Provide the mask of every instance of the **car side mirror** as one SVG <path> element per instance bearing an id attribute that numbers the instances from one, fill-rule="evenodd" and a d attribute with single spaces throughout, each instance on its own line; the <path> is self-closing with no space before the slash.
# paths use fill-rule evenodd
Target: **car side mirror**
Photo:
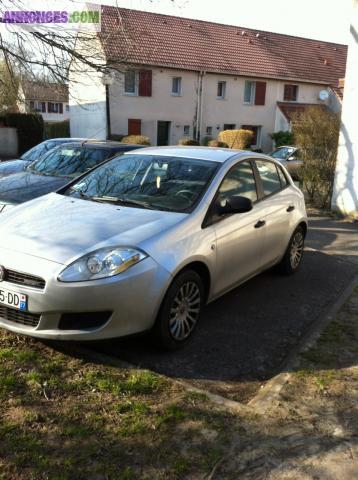
<path id="1" fill-rule="evenodd" d="M 253 207 L 252 201 L 246 197 L 240 196 L 231 196 L 226 199 L 225 204 L 219 203 L 218 206 L 218 214 L 221 215 L 228 214 L 243 213 L 251 211 Z"/>
<path id="2" fill-rule="evenodd" d="M 295 160 L 295 157 L 293 156 L 291 156 L 286 159 L 289 161 Z"/>

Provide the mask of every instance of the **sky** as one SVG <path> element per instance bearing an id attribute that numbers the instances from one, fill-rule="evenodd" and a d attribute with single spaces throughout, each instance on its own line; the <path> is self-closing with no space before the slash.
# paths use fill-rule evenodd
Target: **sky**
<path id="1" fill-rule="evenodd" d="M 351 0 L 214 0 L 102 0 L 100 3 L 185 17 L 212 21 L 244 27 L 281 33 L 347 44 L 349 40 L 349 25 Z M 82 1 L 78 0 L 13 0 L 6 3 L 27 5 L 29 9 L 57 9 L 66 9 L 73 10 L 81 7 Z M 92 4 L 98 2 L 92 0 Z"/>
<path id="2" fill-rule="evenodd" d="M 219 0 L 124 0 L 108 1 L 104 0 L 102 3 L 130 8 L 205 20 L 263 30 L 347 44 L 349 40 L 349 24 L 351 0 Z"/>

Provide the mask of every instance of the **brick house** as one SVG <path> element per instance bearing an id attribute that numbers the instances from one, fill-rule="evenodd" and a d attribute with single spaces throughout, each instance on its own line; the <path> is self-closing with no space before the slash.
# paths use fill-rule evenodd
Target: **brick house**
<path id="1" fill-rule="evenodd" d="M 71 135 L 78 136 L 104 138 L 109 134 L 146 134 L 154 145 L 177 144 L 181 137 L 194 137 L 203 141 L 207 137 L 215 138 L 220 130 L 232 128 L 250 128 L 255 133 L 253 146 L 268 151 L 272 146 L 270 135 L 273 131 L 289 129 L 291 113 L 313 103 L 339 108 L 339 79 L 344 77 L 347 48 L 343 45 L 221 24 L 107 6 L 102 6 L 102 29 L 94 41 L 93 48 L 103 63 L 112 66 L 108 81 L 98 72 L 85 72 L 81 64 L 73 64 L 70 85 L 70 105 Z M 82 49 L 80 41 L 76 48 Z"/>

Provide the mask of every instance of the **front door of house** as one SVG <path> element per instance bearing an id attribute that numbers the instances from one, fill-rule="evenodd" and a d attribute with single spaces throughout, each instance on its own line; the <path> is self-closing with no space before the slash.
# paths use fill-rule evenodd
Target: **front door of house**
<path id="1" fill-rule="evenodd" d="M 169 145 L 170 122 L 166 121 L 158 121 L 157 130 L 157 145 L 160 146 L 165 146 Z"/>

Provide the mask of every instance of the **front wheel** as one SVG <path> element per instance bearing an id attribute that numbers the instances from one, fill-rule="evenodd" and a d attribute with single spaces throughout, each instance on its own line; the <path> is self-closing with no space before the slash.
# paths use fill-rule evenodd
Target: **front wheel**
<path id="1" fill-rule="evenodd" d="M 197 325 L 204 302 L 204 287 L 200 276 L 194 270 L 185 270 L 176 277 L 170 286 L 165 296 L 152 332 L 156 343 L 160 346 L 164 348 L 173 350 L 181 347 L 186 343 L 193 333 Z"/>
<path id="2" fill-rule="evenodd" d="M 281 273 L 288 275 L 295 273 L 298 269 L 301 263 L 303 255 L 304 249 L 305 232 L 302 226 L 298 226 L 291 237 L 290 241 L 283 258 L 278 266 Z"/>

